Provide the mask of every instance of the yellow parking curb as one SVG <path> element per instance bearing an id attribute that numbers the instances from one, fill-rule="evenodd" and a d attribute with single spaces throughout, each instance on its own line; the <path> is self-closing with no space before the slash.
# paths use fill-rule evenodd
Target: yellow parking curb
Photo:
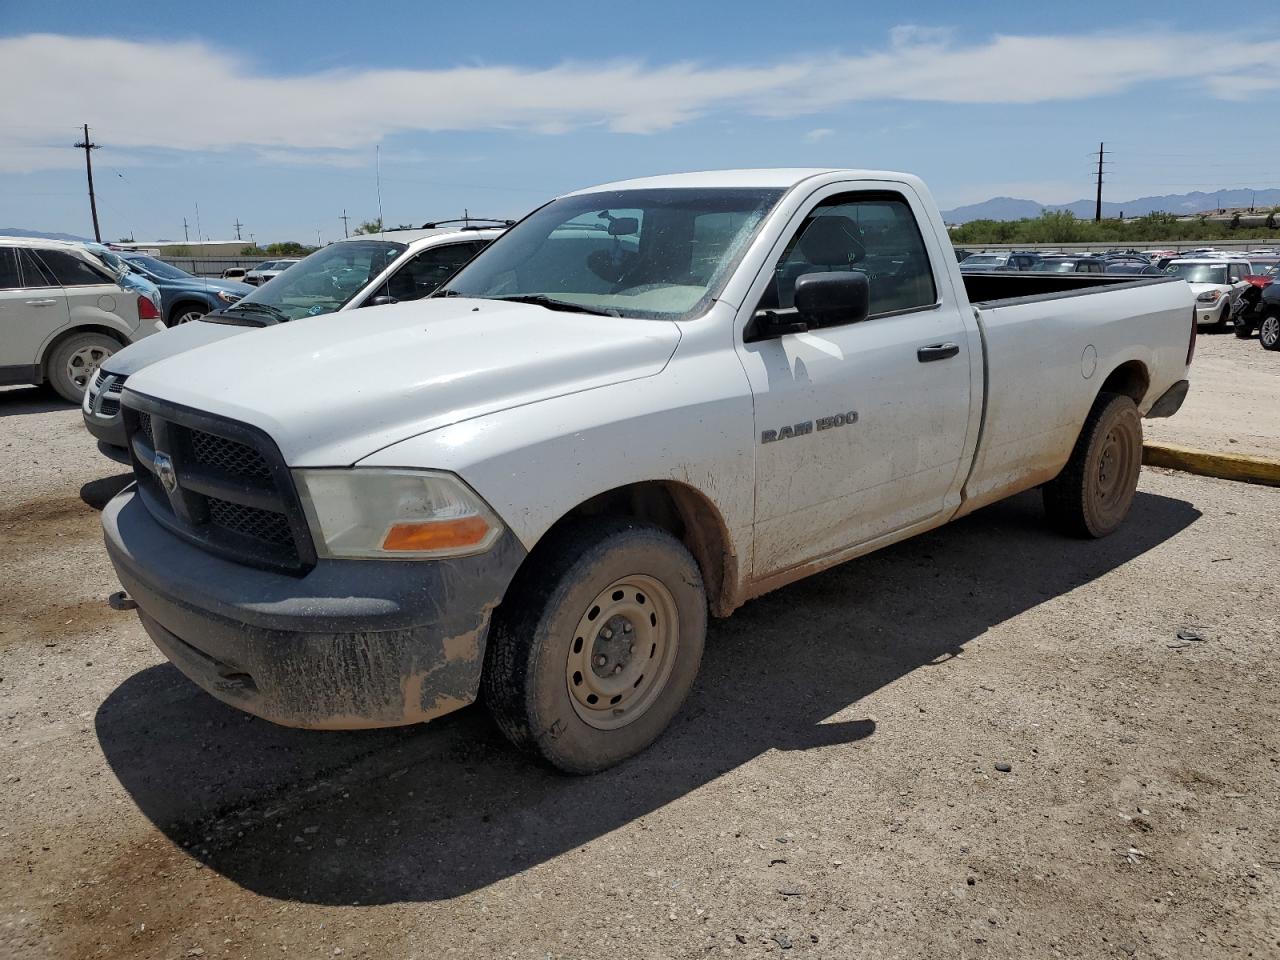
<path id="1" fill-rule="evenodd" d="M 1280 459 L 1238 454 L 1220 454 L 1165 443 L 1145 443 L 1143 449 L 1143 464 L 1163 467 L 1196 474 L 1237 481 L 1276 486 L 1280 486 Z"/>

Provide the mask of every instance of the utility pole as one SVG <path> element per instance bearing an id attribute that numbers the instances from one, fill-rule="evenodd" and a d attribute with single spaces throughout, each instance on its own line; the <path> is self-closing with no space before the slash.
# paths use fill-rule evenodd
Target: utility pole
<path id="1" fill-rule="evenodd" d="M 1103 169 L 1104 157 L 1106 152 L 1104 148 L 1104 143 L 1100 142 L 1098 154 L 1096 192 L 1095 222 L 1100 222 L 1102 219 L 1102 203 Z"/>
<path id="2" fill-rule="evenodd" d="M 87 123 L 83 125 L 84 135 L 83 141 L 75 144 L 76 148 L 83 149 L 85 154 L 88 188 L 95 238 L 97 242 L 101 243 L 101 235 L 96 207 L 96 201 L 94 189 L 91 159 L 91 150 L 100 148 L 97 144 L 91 143 Z"/>
<path id="3" fill-rule="evenodd" d="M 184 241 L 189 245 L 189 230 L 188 221 L 185 215 L 183 219 L 184 237 Z"/>
<path id="4" fill-rule="evenodd" d="M 236 237 L 237 241 L 242 240 L 241 233 L 241 229 L 243 225 L 238 219 L 234 222 L 234 227 L 236 231 Z"/>
<path id="5" fill-rule="evenodd" d="M 342 216 L 340 218 L 344 225 L 344 238 L 349 238 L 348 227 L 348 222 L 349 218 L 344 208 Z"/>

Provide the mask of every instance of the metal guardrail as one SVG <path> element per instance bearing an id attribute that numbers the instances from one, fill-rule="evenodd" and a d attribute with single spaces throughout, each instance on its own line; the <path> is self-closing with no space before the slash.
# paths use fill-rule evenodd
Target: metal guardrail
<path id="1" fill-rule="evenodd" d="M 1102 252 L 1109 250 L 1168 250 L 1181 251 L 1209 247 L 1224 250 L 1280 249 L 1280 233 L 1275 239 L 1168 241 L 1143 241 L 1139 242 L 1111 241 L 1068 243 L 955 243 L 956 246 L 975 251 L 1027 251 Z"/>

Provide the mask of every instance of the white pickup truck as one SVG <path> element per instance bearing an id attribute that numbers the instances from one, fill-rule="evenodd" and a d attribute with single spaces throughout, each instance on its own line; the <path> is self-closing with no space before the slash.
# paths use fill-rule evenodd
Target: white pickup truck
<path id="1" fill-rule="evenodd" d="M 1025 273 L 961 275 L 936 206 L 920 179 L 898 173 L 842 170 L 753 170 L 668 176 L 597 187 L 553 200 L 523 219 L 427 300 L 270 328 L 163 359 L 130 377 L 121 397 L 136 481 L 103 511 L 107 550 L 153 641 L 185 674 L 217 698 L 278 723 L 313 728 L 375 727 L 427 721 L 483 697 L 505 734 L 567 772 L 599 771 L 645 748 L 669 725 L 690 690 L 701 659 L 708 614 L 725 617 L 748 599 L 1040 485 L 1051 524 L 1067 534 L 1097 538 L 1117 530 L 1131 506 L 1141 462 L 1141 417 L 1171 416 L 1182 403 L 1196 335 L 1192 294 L 1177 278 Z"/>

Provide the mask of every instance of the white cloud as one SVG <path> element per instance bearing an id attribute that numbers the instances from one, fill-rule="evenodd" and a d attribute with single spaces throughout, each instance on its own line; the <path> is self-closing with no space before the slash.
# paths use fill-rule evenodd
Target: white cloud
<path id="1" fill-rule="evenodd" d="M 945 30 L 910 26 L 893 29 L 888 43 L 869 53 L 850 56 L 796 56 L 748 70 L 691 63 L 567 62 L 548 68 L 473 65 L 436 69 L 342 69 L 302 75 L 272 75 L 231 53 L 204 44 L 38 35 L 0 39 L 0 170 L 19 171 L 78 164 L 70 145 L 76 121 L 89 120 L 96 138 L 117 150 L 155 148 L 200 152 L 250 147 L 268 162 L 314 162 L 355 166 L 367 164 L 369 146 L 398 132 L 515 129 L 553 135 L 591 126 L 634 135 L 664 130 L 720 110 L 778 117 L 813 115 L 856 101 L 927 101 L 961 103 L 1034 103 L 1118 94 L 1142 82 L 1191 82 L 1209 95 L 1234 98 L 1262 91 L 1255 77 L 1280 59 L 1280 39 L 1243 39 L 1233 44 L 1229 63 L 1205 56 L 1202 35 L 1141 30 L 1060 36 L 997 36 L 981 44 L 957 45 Z"/>
<path id="2" fill-rule="evenodd" d="M 815 143 L 825 139 L 833 135 L 836 131 L 831 128 L 820 127 L 808 131 L 804 136 L 804 140 L 808 142 Z"/>

